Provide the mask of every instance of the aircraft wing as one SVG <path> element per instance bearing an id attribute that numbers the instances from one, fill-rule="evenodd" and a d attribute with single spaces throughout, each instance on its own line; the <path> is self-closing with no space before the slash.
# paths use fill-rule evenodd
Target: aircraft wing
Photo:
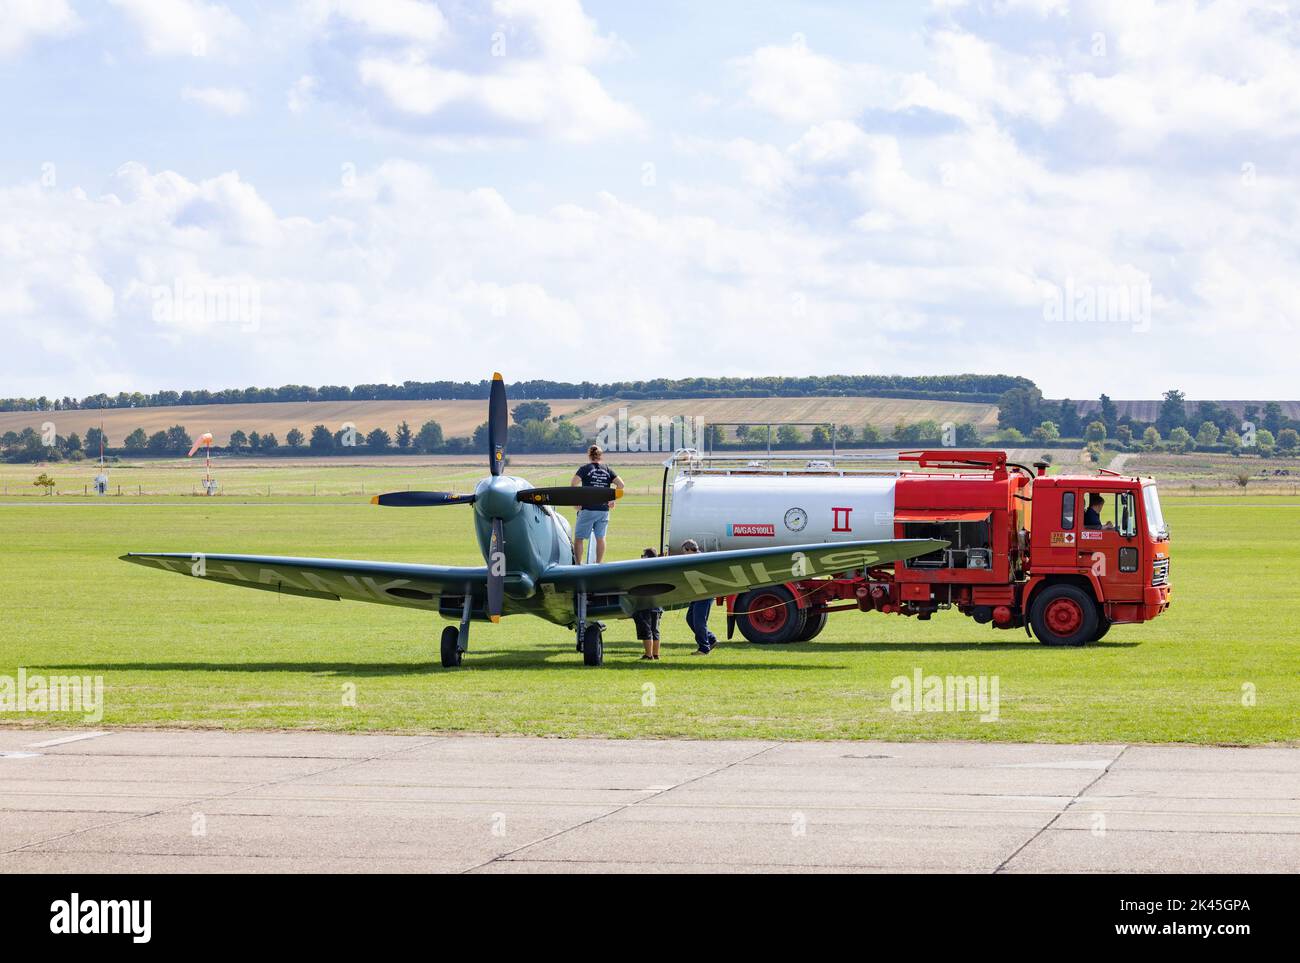
<path id="1" fill-rule="evenodd" d="M 310 598 L 359 601 L 395 605 L 437 611 L 441 593 L 484 595 L 487 575 L 486 567 L 452 567 L 370 561 L 225 554 L 131 553 L 120 557 L 123 561 L 221 583 Z"/>
<path id="2" fill-rule="evenodd" d="M 675 607 L 700 599 L 732 594 L 798 579 L 832 575 L 915 557 L 945 548 L 949 543 L 941 540 L 907 539 L 899 540 L 855 541 L 720 551 L 591 564 L 555 566 L 541 578 L 564 591 L 584 590 L 590 594 L 612 594 L 626 596 L 625 608 Z"/>

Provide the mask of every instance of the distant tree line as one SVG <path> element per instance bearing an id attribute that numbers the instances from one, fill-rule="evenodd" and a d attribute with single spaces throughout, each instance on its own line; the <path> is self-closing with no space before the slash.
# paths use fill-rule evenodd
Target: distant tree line
<path id="1" fill-rule="evenodd" d="M 602 383 L 537 380 L 513 382 L 507 387 L 513 397 L 547 400 L 566 398 L 596 399 L 605 398 L 648 399 L 742 397 L 865 396 L 993 403 L 1004 393 L 1015 388 L 1034 388 L 1028 379 L 1004 375 L 965 374 L 928 376 L 846 375 L 787 377 L 659 379 Z M 80 398 L 0 398 L 0 411 L 46 411 L 314 401 L 437 400 L 484 400 L 489 396 L 490 380 L 472 382 L 435 381 L 431 382 L 404 381 L 401 385 L 365 384 L 350 387 L 287 385 L 276 388 L 232 388 L 215 391 L 205 389 L 178 391 L 99 393 Z"/>
<path id="2" fill-rule="evenodd" d="M 1017 387 L 1006 392 L 999 400 L 1000 440 L 1013 443 L 1030 439 L 1042 443 L 1086 443 L 1096 462 L 1107 445 L 1130 450 L 1206 451 L 1239 454 L 1251 452 L 1263 455 L 1300 453 L 1300 420 L 1287 417 L 1278 402 L 1246 406 L 1240 416 L 1214 401 L 1199 401 L 1189 413 L 1185 394 L 1174 388 L 1164 393 L 1155 421 L 1148 422 L 1118 414 L 1117 406 L 1105 393 L 1100 396 L 1097 414 L 1081 415 L 1072 400 L 1047 401 L 1036 388 Z"/>

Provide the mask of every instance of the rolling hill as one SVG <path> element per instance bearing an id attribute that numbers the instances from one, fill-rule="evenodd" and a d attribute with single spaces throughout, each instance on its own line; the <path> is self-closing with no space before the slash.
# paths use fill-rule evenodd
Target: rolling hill
<path id="1" fill-rule="evenodd" d="M 343 401 L 222 404 L 147 408 L 0 413 L 0 434 L 30 426 L 39 431 L 42 422 L 52 422 L 58 434 L 66 436 L 74 432 L 84 437 L 88 428 L 102 424 L 112 446 L 119 446 L 127 435 L 138 427 L 150 434 L 180 423 L 193 437 L 210 430 L 217 445 L 225 445 L 234 430 L 274 432 L 283 444 L 286 433 L 295 426 L 308 435 L 314 424 L 324 424 L 333 431 L 350 421 L 363 433 L 377 427 L 391 431 L 405 419 L 415 431 L 430 418 L 440 423 L 447 437 L 468 436 L 486 417 L 486 402 L 477 400 L 451 401 Z M 592 402 L 574 399 L 549 402 L 555 415 L 568 414 Z"/>
<path id="2" fill-rule="evenodd" d="M 150 434 L 180 423 L 194 437 L 211 430 L 218 445 L 226 444 L 233 430 L 274 432 L 282 443 L 289 429 L 296 427 L 308 434 L 315 423 L 336 430 L 348 421 L 364 432 L 377 427 L 391 431 L 404 419 L 416 430 L 430 418 L 440 423 L 446 437 L 467 436 L 486 419 L 486 402 L 479 400 L 449 401 L 340 401 L 202 405 L 147 408 L 0 413 L 0 434 L 29 427 L 39 431 L 43 422 L 52 422 L 58 435 L 76 433 L 84 438 L 87 429 L 102 423 L 111 446 L 118 447 L 129 433 L 140 427 Z M 706 423 L 763 422 L 825 422 L 852 426 L 857 430 L 869 423 L 887 433 L 900 421 L 973 422 L 985 433 L 997 429 L 996 405 L 940 401 L 865 397 L 798 397 L 788 398 L 684 399 L 644 401 L 547 400 L 554 416 L 573 416 L 586 437 L 595 436 L 601 416 L 617 418 L 620 408 L 626 408 L 630 417 L 703 417 Z"/>

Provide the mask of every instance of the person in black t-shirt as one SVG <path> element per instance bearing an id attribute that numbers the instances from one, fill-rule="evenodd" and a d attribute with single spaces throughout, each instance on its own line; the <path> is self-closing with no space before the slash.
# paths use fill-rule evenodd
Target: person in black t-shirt
<path id="1" fill-rule="evenodd" d="M 582 564 L 585 560 L 586 541 L 594 535 L 596 543 L 596 562 L 602 562 L 605 554 L 607 529 L 610 509 L 615 504 L 612 500 L 596 507 L 579 509 L 574 534 L 575 564 Z M 571 481 L 571 487 L 594 487 L 624 489 L 624 484 L 615 471 L 602 463 L 603 451 L 598 445 L 592 444 L 588 450 L 589 462 L 578 469 Z"/>

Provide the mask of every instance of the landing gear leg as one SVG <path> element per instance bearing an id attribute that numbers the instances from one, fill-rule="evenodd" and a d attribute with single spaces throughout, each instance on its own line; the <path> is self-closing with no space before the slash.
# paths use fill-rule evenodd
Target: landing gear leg
<path id="1" fill-rule="evenodd" d="M 585 592 L 578 592 L 577 597 L 577 617 L 576 630 L 578 651 L 582 652 L 585 666 L 601 666 L 603 662 L 603 636 L 601 623 L 597 622 L 588 623 L 586 619 L 586 609 L 587 601 Z"/>
<path id="2" fill-rule="evenodd" d="M 459 628 L 452 626 L 444 628 L 441 639 L 440 652 L 442 665 L 446 668 L 461 666 L 463 655 L 468 649 L 470 619 L 472 604 L 472 595 L 467 586 L 462 612 L 462 617 Z"/>

